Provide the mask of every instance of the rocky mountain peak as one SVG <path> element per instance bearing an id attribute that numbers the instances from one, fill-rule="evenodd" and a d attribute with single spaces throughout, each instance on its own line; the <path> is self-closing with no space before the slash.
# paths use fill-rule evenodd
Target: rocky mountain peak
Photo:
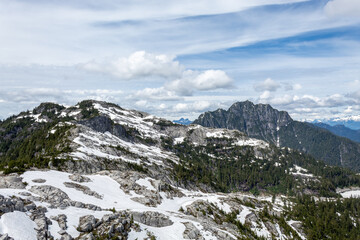
<path id="1" fill-rule="evenodd" d="M 273 143 L 277 143 L 277 133 L 281 127 L 288 125 L 289 123 L 293 121 L 287 112 L 277 110 L 266 104 L 255 104 L 249 101 L 242 102 L 236 102 L 227 110 L 219 109 L 213 112 L 207 112 L 199 116 L 199 118 L 193 123 L 208 127 L 215 127 L 231 129 L 235 129 L 244 132 L 250 136 L 272 142 Z"/>
<path id="2" fill-rule="evenodd" d="M 65 109 L 65 107 L 59 104 L 54 103 L 50 102 L 44 102 L 46 103 L 42 103 L 37 107 L 33 109 L 33 113 L 36 114 L 41 114 L 47 112 L 58 112 L 64 109 Z"/>
<path id="3" fill-rule="evenodd" d="M 305 152 L 332 165 L 339 165 L 348 167 L 354 169 L 360 169 L 360 145 L 348 139 L 337 136 L 331 132 L 323 129 L 318 128 L 311 124 L 302 122 L 294 121 L 286 111 L 279 111 L 266 104 L 255 104 L 249 101 L 235 103 L 227 110 L 218 109 L 218 110 L 201 114 L 193 123 L 208 127 L 219 128 L 236 129 L 245 133 L 249 136 L 270 142 L 280 147 L 288 147 Z"/>

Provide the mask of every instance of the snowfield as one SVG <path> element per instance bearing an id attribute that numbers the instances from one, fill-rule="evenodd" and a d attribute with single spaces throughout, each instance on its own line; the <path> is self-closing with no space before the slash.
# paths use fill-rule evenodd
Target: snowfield
<path id="1" fill-rule="evenodd" d="M 22 212 L 14 211 L 15 212 L 6 213 L 0 217 L 0 233 L 6 233 L 10 236 L 17 240 L 35 240 L 38 238 L 37 237 L 35 229 L 37 227 L 35 223 L 26 214 Z"/>
<path id="2" fill-rule="evenodd" d="M 51 170 L 49 171 L 28 171 L 21 175 L 23 181 L 27 183 L 26 189 L 21 190 L 15 189 L 0 189 L 0 195 L 7 196 L 16 196 L 24 198 L 24 191 L 30 196 L 37 196 L 33 192 L 29 191 L 33 186 L 49 185 L 58 188 L 67 194 L 71 200 L 94 205 L 101 207 L 103 210 L 99 211 L 95 211 L 84 208 L 68 207 L 64 209 L 56 208 L 49 208 L 49 204 L 45 202 L 35 201 L 36 205 L 47 207 L 46 215 L 48 218 L 62 214 L 67 215 L 67 223 L 68 227 L 67 231 L 71 236 L 76 237 L 80 234 L 77 229 L 80 216 L 92 215 L 99 219 L 106 214 L 111 213 L 110 209 L 114 208 L 118 211 L 123 210 L 129 210 L 132 212 L 141 212 L 152 211 L 161 213 L 170 218 L 174 224 L 166 227 L 152 227 L 139 223 L 141 230 L 140 232 L 131 231 L 128 239 L 143 239 L 150 233 L 160 239 L 165 239 L 173 240 L 183 239 L 183 233 L 185 229 L 184 222 L 191 222 L 202 234 L 205 239 L 218 239 L 211 231 L 205 230 L 201 223 L 179 211 L 181 208 L 185 210 L 196 201 L 201 200 L 214 204 L 220 209 L 227 213 L 232 212 L 232 208 L 228 203 L 224 202 L 227 196 L 226 194 L 209 194 L 177 188 L 184 194 L 184 197 L 176 197 L 168 198 L 164 192 L 160 192 L 161 200 L 161 204 L 155 207 L 147 206 L 138 202 L 133 200 L 134 197 L 144 197 L 132 191 L 125 193 L 121 188 L 120 184 L 109 176 L 101 174 L 88 175 L 84 176 L 90 179 L 90 181 L 80 183 L 102 196 L 102 199 L 87 195 L 83 192 L 73 188 L 66 187 L 64 182 L 74 182 L 68 177 L 72 174 Z M 36 233 L 34 229 L 36 225 L 25 213 L 19 212 L 13 212 L 2 215 L 0 221 L 0 234 L 7 233 L 16 239 L 22 239 L 29 240 L 36 239 Z M 152 183 L 157 181 L 149 177 L 136 180 L 135 183 L 144 188 L 155 193 L 157 190 Z M 262 209 L 251 209 L 243 205 L 243 209 L 238 216 L 239 222 L 244 223 L 247 216 L 253 212 Z M 253 229 L 260 236 L 269 236 L 271 235 L 263 224 L 259 224 L 253 223 Z M 52 220 L 52 225 L 48 228 L 52 235 L 57 239 L 61 237 L 59 233 L 60 229 L 56 221 Z M 219 230 L 236 239 L 233 234 L 222 229 L 217 229 Z M 237 196 L 251 198 L 251 195 L 245 194 Z M 22 224 L 20 228 L 18 224 L 19 220 Z M 40 184 L 38 179 L 42 179 Z"/>

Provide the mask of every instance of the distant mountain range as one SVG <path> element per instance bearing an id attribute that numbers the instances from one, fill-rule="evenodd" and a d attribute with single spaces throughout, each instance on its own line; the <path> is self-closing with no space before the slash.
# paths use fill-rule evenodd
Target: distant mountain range
<path id="1" fill-rule="evenodd" d="M 310 123 L 296 121 L 292 119 L 288 113 L 284 111 L 279 111 L 266 104 L 254 104 L 248 100 L 244 102 L 238 102 L 234 104 L 227 110 L 221 109 L 211 112 L 207 112 L 200 115 L 193 123 L 198 124 L 206 127 L 219 128 L 236 129 L 247 134 L 248 136 L 264 140 L 281 147 L 288 147 L 302 151 L 310 154 L 316 158 L 324 161 L 329 164 L 347 167 L 359 171 L 360 169 L 360 146 L 358 143 L 334 134 L 326 129 L 316 126 Z"/>
<path id="2" fill-rule="evenodd" d="M 356 142 L 359 142 L 360 144 L 360 130 L 354 130 L 347 127 L 343 125 L 337 125 L 333 126 L 323 123 L 313 123 L 314 125 L 328 130 L 336 135 L 343 137 L 345 137 Z"/>
<path id="3" fill-rule="evenodd" d="M 324 123 L 331 126 L 342 125 L 353 130 L 359 130 L 360 128 L 360 115 L 356 116 L 351 116 L 340 118 L 336 118 L 326 119 L 316 120 L 311 123 Z"/>
<path id="4" fill-rule="evenodd" d="M 189 125 L 194 121 L 189 120 L 188 118 L 184 119 L 185 118 L 181 118 L 177 120 L 173 120 L 174 123 L 185 125 Z"/>

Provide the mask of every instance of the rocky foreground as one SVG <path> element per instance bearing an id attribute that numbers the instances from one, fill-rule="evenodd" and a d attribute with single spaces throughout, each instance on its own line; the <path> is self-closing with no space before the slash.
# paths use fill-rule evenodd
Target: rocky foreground
<path id="1" fill-rule="evenodd" d="M 0 201 L 0 227 L 1 239 L 96 239 L 100 238 L 119 239 L 230 239 L 263 237 L 278 239 L 290 239 L 294 238 L 276 221 L 265 221 L 262 217 L 264 210 L 275 216 L 280 216 L 287 201 L 286 197 L 278 197 L 274 199 L 270 196 L 257 197 L 244 193 L 220 194 L 215 193 L 209 194 L 178 188 L 140 173 L 131 171 L 104 171 L 91 175 L 71 174 L 52 170 L 50 171 L 28 171 L 19 176 L 15 174 L 1 178 Z M 304 238 L 301 228 L 301 223 L 290 220 L 286 223 L 300 238 Z M 236 225 L 237 221 L 247 226 L 249 231 L 247 236 L 240 233 Z M 228 221 L 231 215 L 234 221 Z"/>

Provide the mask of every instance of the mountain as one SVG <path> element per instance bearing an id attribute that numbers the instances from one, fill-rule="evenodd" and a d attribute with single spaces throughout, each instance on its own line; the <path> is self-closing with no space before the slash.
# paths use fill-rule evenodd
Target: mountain
<path id="1" fill-rule="evenodd" d="M 234 104 L 227 110 L 219 109 L 215 111 L 201 114 L 193 123 L 208 127 L 234 129 L 244 132 L 249 136 L 267 141 L 281 147 L 288 147 L 302 151 L 310 154 L 316 158 L 324 161 L 328 164 L 341 166 L 360 171 L 360 145 L 357 143 L 345 138 L 337 136 L 329 131 L 315 126 L 310 123 L 295 121 L 291 118 L 287 112 L 275 110 L 269 104 L 254 104 L 248 100 L 244 102 L 238 102 Z"/>
<path id="2" fill-rule="evenodd" d="M 360 128 L 360 115 L 354 115 L 356 116 L 351 116 L 334 118 L 317 120 L 315 120 L 311 123 L 323 123 L 327 124 L 331 126 L 342 125 L 353 130 L 359 130 Z"/>
<path id="3" fill-rule="evenodd" d="M 359 223 L 352 224 L 353 219 L 359 219 L 360 200 L 349 198 L 357 189 L 344 189 L 340 196 L 338 188 L 360 187 L 360 176 L 349 170 L 324 164 L 311 156 L 289 148 L 280 148 L 261 140 L 249 137 L 237 130 L 207 128 L 197 125 L 183 126 L 142 112 L 124 109 L 115 104 L 97 101 L 86 100 L 68 108 L 54 103 L 44 103 L 34 109 L 9 118 L 0 123 L 0 168 L 3 172 L 0 178 L 0 239 L 233 239 L 322 239 L 326 237 L 356 239 L 360 230 Z M 289 117 L 285 112 L 280 114 L 265 105 L 270 117 L 277 116 L 276 124 L 282 125 Z M 262 136 L 277 137 L 264 131 Z M 264 117 L 259 117 L 259 121 L 266 121 Z M 269 130 L 275 127 L 269 124 Z"/>
<path id="4" fill-rule="evenodd" d="M 328 130 L 336 135 L 343 137 L 345 137 L 353 141 L 360 143 L 360 130 L 355 130 L 348 128 L 343 125 L 336 125 L 332 126 L 324 123 L 313 123 L 314 125 Z"/>
<path id="5" fill-rule="evenodd" d="M 174 123 L 185 125 L 189 125 L 193 122 L 187 118 L 186 119 L 182 118 L 181 118 L 177 120 L 173 120 Z"/>

